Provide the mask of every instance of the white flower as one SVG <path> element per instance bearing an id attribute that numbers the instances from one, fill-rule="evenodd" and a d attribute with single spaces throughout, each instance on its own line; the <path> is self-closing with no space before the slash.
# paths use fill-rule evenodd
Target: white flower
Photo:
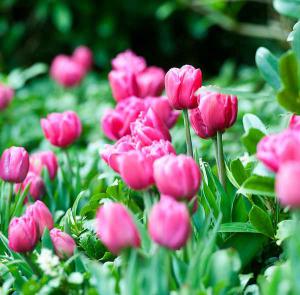
<path id="1" fill-rule="evenodd" d="M 37 262 L 38 263 L 41 270 L 43 270 L 45 274 L 51 276 L 55 276 L 58 274 L 58 270 L 57 267 L 59 264 L 59 260 L 58 256 L 54 255 L 51 250 L 44 248 L 41 250 L 41 254 L 38 255 Z"/>

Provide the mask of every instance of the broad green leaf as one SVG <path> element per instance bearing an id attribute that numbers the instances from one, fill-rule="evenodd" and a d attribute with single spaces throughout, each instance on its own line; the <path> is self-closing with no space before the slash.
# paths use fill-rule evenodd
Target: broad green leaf
<path id="1" fill-rule="evenodd" d="M 50 235 L 49 229 L 46 227 L 42 236 L 42 247 L 45 248 L 49 249 L 53 251 L 54 250 L 52 241 Z"/>
<path id="2" fill-rule="evenodd" d="M 261 233 L 267 236 L 272 238 L 274 235 L 274 230 L 271 219 L 267 212 L 255 205 L 254 205 L 250 211 L 249 215 L 249 219 L 254 228 L 258 230 Z"/>
<path id="3" fill-rule="evenodd" d="M 256 152 L 256 148 L 258 143 L 265 135 L 263 132 L 258 129 L 252 128 L 250 128 L 241 138 L 241 140 L 247 151 L 250 155 L 255 154 Z"/>
<path id="4" fill-rule="evenodd" d="M 224 232 L 235 233 L 239 232 L 250 233 L 260 233 L 253 225 L 249 223 L 237 222 L 230 222 L 232 223 L 227 223 L 221 224 L 219 231 L 220 232 Z"/>
<path id="5" fill-rule="evenodd" d="M 279 75 L 278 62 L 277 58 L 267 49 L 262 47 L 261 47 L 257 49 L 255 60 L 256 58 L 256 63 L 262 76 L 275 90 L 279 89 L 281 84 Z"/>
<path id="6" fill-rule="evenodd" d="M 269 177 L 265 177 L 256 175 L 254 175 L 250 177 L 244 182 L 239 190 L 240 193 L 245 194 L 253 194 L 265 196 L 274 197 L 275 196 L 274 187 L 274 179 Z"/>
<path id="7" fill-rule="evenodd" d="M 246 180 L 247 176 L 245 169 L 240 159 L 236 159 L 232 161 L 231 160 L 230 167 L 230 171 L 235 181 L 238 185 L 239 186 Z"/>
<path id="8" fill-rule="evenodd" d="M 252 128 L 257 129 L 266 134 L 267 132 L 265 125 L 263 123 L 256 115 L 248 113 L 243 116 L 243 125 L 245 132 L 247 132 Z"/>
<path id="9" fill-rule="evenodd" d="M 273 3 L 274 7 L 279 13 L 292 18 L 299 19 L 300 13 L 300 0 L 275 0 Z"/>

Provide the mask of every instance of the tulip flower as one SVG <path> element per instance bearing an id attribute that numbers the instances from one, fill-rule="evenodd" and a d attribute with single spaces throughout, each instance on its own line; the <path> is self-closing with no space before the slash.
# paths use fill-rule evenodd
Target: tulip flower
<path id="1" fill-rule="evenodd" d="M 163 198 L 157 203 L 153 207 L 149 215 L 148 228 L 150 236 L 156 243 L 160 245 L 170 249 L 177 250 L 183 247 L 186 243 L 189 237 L 191 230 L 190 220 L 189 215 L 188 209 L 184 203 L 180 203 L 171 198 Z"/>
<path id="2" fill-rule="evenodd" d="M 72 58 L 73 62 L 74 61 L 81 66 L 84 70 L 86 73 L 91 68 L 93 61 L 93 56 L 92 52 L 88 47 L 84 46 L 78 46 L 73 53 Z"/>
<path id="3" fill-rule="evenodd" d="M 82 130 L 81 122 L 78 116 L 75 112 L 71 111 L 67 111 L 62 113 L 53 113 L 48 115 L 47 118 L 41 119 L 41 124 L 45 137 L 49 140 L 52 145 L 59 147 L 67 147 L 72 144 L 75 140 L 79 138 Z"/>
<path id="4" fill-rule="evenodd" d="M 158 141 L 153 141 L 151 145 L 147 146 L 143 146 L 140 150 L 146 157 L 151 159 L 153 164 L 154 162 L 154 161 L 166 155 L 173 154 L 175 155 L 176 153 L 175 149 L 169 141 L 163 140 L 162 139 Z M 137 147 L 139 146 L 137 143 Z"/>
<path id="5" fill-rule="evenodd" d="M 85 70 L 83 69 L 81 65 L 74 61 L 72 58 L 65 55 L 57 55 L 59 56 L 55 57 L 51 65 L 50 72 L 51 77 L 59 84 L 65 87 L 72 87 L 74 86 L 79 85 L 85 74 Z"/>
<path id="6" fill-rule="evenodd" d="M 31 216 L 36 223 L 36 224 L 38 231 L 38 237 L 42 237 L 43 234 L 46 227 L 50 230 L 54 227 L 54 223 L 52 215 L 50 211 L 46 205 L 42 202 L 38 200 L 33 204 L 28 206 L 26 210 L 26 214 L 27 216 Z"/>
<path id="7" fill-rule="evenodd" d="M 269 169 L 274 172 L 277 172 L 282 164 L 289 161 L 300 161 L 300 152 L 299 148 L 300 144 L 300 136 L 296 130 L 288 129 L 278 134 L 275 134 L 266 136 L 258 143 L 257 148 L 257 158 Z"/>
<path id="8" fill-rule="evenodd" d="M 1 84 L 0 85 L 0 111 L 6 109 L 10 103 L 14 96 L 14 90 L 8 86 Z"/>
<path id="9" fill-rule="evenodd" d="M 282 205 L 287 206 L 299 208 L 300 206 L 300 181 L 299 183 L 300 175 L 300 161 L 290 161 L 292 162 L 287 162 L 281 165 L 279 170 L 276 176 L 276 193 L 279 200 Z"/>
<path id="10" fill-rule="evenodd" d="M 38 240 L 38 230 L 35 221 L 30 215 L 25 215 L 17 218 L 16 217 L 11 220 L 9 226 L 8 230 L 8 234 L 9 248 L 16 252 L 23 253 L 31 251 L 34 249 Z"/>
<path id="11" fill-rule="evenodd" d="M 158 159 L 154 163 L 154 176 L 155 182 L 161 194 L 169 195 L 177 199 L 185 198 L 190 199 L 196 195 L 199 189 L 201 181 L 201 175 L 200 170 L 198 166 L 194 160 L 190 156 L 180 155 L 176 156 L 171 154 Z"/>
<path id="12" fill-rule="evenodd" d="M 99 238 L 104 244 L 113 254 L 117 254 L 123 249 L 129 247 L 139 247 L 141 242 L 140 241 L 140 236 L 137 228 L 130 214 L 127 210 L 125 206 L 119 203 L 107 202 L 99 208 L 96 219 L 97 229 L 97 234 Z"/>
<path id="13" fill-rule="evenodd" d="M 51 239 L 56 255 L 60 257 L 62 259 L 67 258 L 72 256 L 75 250 L 76 246 L 76 244 L 73 238 L 68 234 L 56 228 L 52 228 L 54 229 L 51 229 L 50 234 Z"/>
<path id="14" fill-rule="evenodd" d="M 42 169 L 45 167 L 47 169 L 50 179 L 54 179 L 57 173 L 58 168 L 58 164 L 56 155 L 51 151 L 43 151 L 31 155 L 29 159 L 30 163 L 29 170 L 30 171 L 38 175 L 41 175 Z"/>
<path id="15" fill-rule="evenodd" d="M 4 181 L 14 183 L 22 183 L 25 178 L 28 172 L 29 168 L 29 156 L 26 150 L 22 147 L 14 147 L 14 146 L 5 150 L 2 155 L 0 161 L 0 176 Z"/>
<path id="16" fill-rule="evenodd" d="M 137 73 L 144 71 L 146 68 L 146 62 L 144 58 L 136 55 L 135 53 L 130 50 L 126 50 L 126 51 L 119 53 L 112 61 L 112 65 L 114 70 Z"/>

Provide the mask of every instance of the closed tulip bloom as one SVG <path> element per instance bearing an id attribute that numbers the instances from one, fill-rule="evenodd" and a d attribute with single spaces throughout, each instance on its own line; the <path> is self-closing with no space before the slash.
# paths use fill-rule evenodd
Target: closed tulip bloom
<path id="1" fill-rule="evenodd" d="M 139 95 L 138 94 L 138 88 L 135 74 L 130 72 L 118 71 L 112 70 L 109 74 L 108 79 L 109 77 L 109 82 L 112 90 L 112 94 L 115 100 L 118 102 L 131 96 Z"/>
<path id="2" fill-rule="evenodd" d="M 16 252 L 23 253 L 31 251 L 34 249 L 38 240 L 38 231 L 35 222 L 31 216 L 26 215 L 16 218 L 16 217 L 11 220 L 9 225 L 8 232 L 8 237 L 9 245 L 8 243 L 10 249 Z"/>
<path id="3" fill-rule="evenodd" d="M 171 154 L 176 154 L 176 152 L 174 148 L 170 142 L 165 140 L 162 140 L 162 139 L 158 141 L 153 141 L 151 145 L 145 146 L 144 146 L 140 149 L 141 151 L 146 157 L 151 159 L 153 164 L 154 162 L 154 161 L 166 155 Z M 138 143 L 137 146 L 138 148 Z"/>
<path id="4" fill-rule="evenodd" d="M 65 55 L 60 55 L 56 57 L 55 57 L 51 65 L 50 72 L 51 77 L 59 84 L 65 87 L 72 87 L 78 85 L 81 81 L 85 74 L 85 72 L 83 68 L 78 63 L 73 60 L 72 59 L 72 58 Z"/>
<path id="5" fill-rule="evenodd" d="M 148 96 L 160 96 L 164 88 L 164 80 L 165 74 L 164 70 L 158 67 L 151 66 L 153 67 L 149 67 L 142 72 L 137 75 L 138 95 L 139 97 L 144 98 Z"/>
<path id="6" fill-rule="evenodd" d="M 112 65 L 114 70 L 124 71 L 127 72 L 129 71 L 134 73 L 138 73 L 144 71 L 146 68 L 146 62 L 144 58 L 136 55 L 135 53 L 130 50 L 126 50 L 126 51 L 119 53 L 112 61 Z"/>
<path id="7" fill-rule="evenodd" d="M 76 244 L 73 238 L 68 234 L 56 228 L 52 228 L 54 229 L 51 229 L 50 234 L 51 239 L 56 255 L 63 259 L 71 257 L 74 253 L 76 246 Z"/>
<path id="8" fill-rule="evenodd" d="M 190 116 L 191 124 L 196 134 L 200 137 L 206 139 L 215 136 L 219 132 L 224 132 L 228 128 L 232 126 L 235 122 L 237 117 L 238 105 L 237 96 L 228 95 L 217 93 L 210 92 L 200 98 L 198 107 L 190 111 Z"/>
<path id="9" fill-rule="evenodd" d="M 73 53 L 72 58 L 75 62 L 82 66 L 82 68 L 86 71 L 90 70 L 91 67 L 93 62 L 93 56 L 92 52 L 88 47 L 84 46 L 78 46 Z"/>
<path id="10" fill-rule="evenodd" d="M 154 176 L 155 182 L 161 194 L 169 195 L 177 199 L 185 198 L 189 199 L 196 195 L 199 189 L 201 181 L 201 175 L 200 170 L 193 158 L 185 155 L 167 155 L 159 159 L 154 162 Z"/>
<path id="11" fill-rule="evenodd" d="M 50 230 L 54 227 L 54 223 L 52 215 L 50 211 L 46 205 L 42 202 L 38 200 L 33 204 L 28 206 L 26 210 L 26 215 L 31 216 L 36 223 L 36 224 L 38 231 L 38 237 L 42 237 L 43 234 L 46 227 Z"/>
<path id="12" fill-rule="evenodd" d="M 61 113 L 52 113 L 47 116 L 47 118 L 41 119 L 41 125 L 45 136 L 50 143 L 55 146 L 60 147 L 66 147 L 72 144 L 76 140 L 80 137 L 82 129 L 81 121 L 76 113 L 72 111 L 68 111 Z"/>
<path id="13" fill-rule="evenodd" d="M 5 181 L 13 183 L 21 183 L 25 178 L 28 172 L 29 168 L 29 156 L 26 150 L 22 147 L 14 147 L 14 146 L 5 150 L 2 155 L 0 161 L 0 177 Z"/>
<path id="14" fill-rule="evenodd" d="M 41 175 L 42 169 L 45 168 L 47 169 L 50 179 L 54 179 L 57 173 L 58 167 L 58 163 L 56 155 L 51 151 L 43 151 L 31 155 L 30 158 L 30 166 L 29 171 L 30 171 L 36 174 Z"/>
<path id="15" fill-rule="evenodd" d="M 289 128 L 293 130 L 298 130 L 299 132 L 300 128 L 300 117 L 299 115 L 295 115 L 296 114 L 292 115 L 292 116 L 289 123 Z"/>
<path id="16" fill-rule="evenodd" d="M 151 107 L 146 113 L 141 113 L 139 117 L 135 122 L 131 124 L 131 133 L 141 144 L 146 145 L 150 145 L 154 141 L 162 139 L 166 140 L 171 141 L 171 136 L 169 131 L 166 125 L 162 119 L 157 114 Z"/>
<path id="17" fill-rule="evenodd" d="M 148 227 L 149 233 L 152 239 L 158 244 L 165 247 L 170 249 L 177 250 L 183 247 L 186 243 L 189 237 L 191 229 L 190 221 L 188 209 L 184 203 L 180 203 L 171 198 L 164 198 L 157 202 L 153 207 L 150 213 L 149 218 Z"/>
<path id="18" fill-rule="evenodd" d="M 45 185 L 43 179 L 38 175 L 32 172 L 28 172 L 28 173 L 25 179 L 22 183 L 16 185 L 15 188 L 16 194 L 21 188 L 21 191 L 24 191 L 27 186 L 29 185 L 29 193 L 31 197 L 35 200 L 41 199 L 41 198 L 45 193 Z"/>
<path id="19" fill-rule="evenodd" d="M 14 90 L 8 86 L 1 84 L 0 85 L 0 111 L 6 109 L 10 103 L 14 96 Z"/>
<path id="20" fill-rule="evenodd" d="M 300 152 L 299 148 L 300 144 L 300 136 L 297 131 L 288 129 L 278 134 L 267 135 L 258 143 L 257 148 L 257 158 L 269 169 L 274 172 L 277 172 L 282 164 L 289 161 L 300 161 Z"/>
<path id="21" fill-rule="evenodd" d="M 119 254 L 122 249 L 130 247 L 140 247 L 140 236 L 136 226 L 130 214 L 127 210 L 125 206 L 119 203 L 107 202 L 99 208 L 96 219 L 97 229 L 97 234 L 99 238 L 110 251 L 115 254 Z"/>
<path id="22" fill-rule="evenodd" d="M 300 163 L 298 160 L 293 162 L 287 162 L 282 165 L 279 170 L 276 176 L 276 193 L 279 200 L 281 204 L 285 206 L 296 207 L 296 208 L 300 207 L 300 181 L 299 183 L 300 175 Z"/>
<path id="23" fill-rule="evenodd" d="M 167 96 L 172 106 L 176 109 L 191 109 L 197 107 L 197 98 L 195 93 L 202 85 L 202 74 L 200 69 L 196 69 L 192 66 L 188 65 L 185 65 L 179 69 L 180 68 L 173 68 L 168 71 L 165 77 L 165 87 Z"/>

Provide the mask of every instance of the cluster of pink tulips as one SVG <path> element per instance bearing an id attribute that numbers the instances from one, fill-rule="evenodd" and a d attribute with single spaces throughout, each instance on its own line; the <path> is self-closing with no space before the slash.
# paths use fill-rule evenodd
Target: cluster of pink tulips
<path id="1" fill-rule="evenodd" d="M 288 128 L 280 133 L 266 136 L 259 142 L 257 149 L 257 156 L 260 161 L 262 161 L 267 168 L 276 174 L 276 192 L 280 202 L 285 206 L 300 207 L 300 185 L 299 181 L 300 177 L 300 116 L 292 115 Z"/>

